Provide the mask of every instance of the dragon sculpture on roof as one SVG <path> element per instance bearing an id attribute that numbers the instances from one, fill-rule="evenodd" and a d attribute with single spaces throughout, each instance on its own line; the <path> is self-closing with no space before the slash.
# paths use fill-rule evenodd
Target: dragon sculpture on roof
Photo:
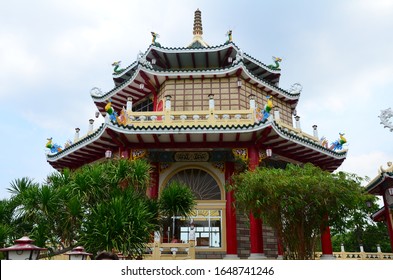
<path id="1" fill-rule="evenodd" d="M 114 69 L 113 70 L 115 74 L 118 74 L 124 71 L 124 69 L 120 69 L 120 67 L 121 61 L 116 61 L 112 63 L 112 66 L 114 66 Z"/>
<path id="2" fill-rule="evenodd" d="M 282 60 L 281 58 L 273 56 L 272 58 L 274 63 L 274 65 L 272 64 L 267 66 L 269 69 L 274 70 L 281 70 L 280 67 L 279 62 L 283 61 Z"/>
<path id="3" fill-rule="evenodd" d="M 155 40 L 157 40 L 158 37 L 159 39 L 159 34 L 152 31 L 151 33 L 152 37 L 152 45 L 156 46 L 161 47 L 161 44 Z"/>

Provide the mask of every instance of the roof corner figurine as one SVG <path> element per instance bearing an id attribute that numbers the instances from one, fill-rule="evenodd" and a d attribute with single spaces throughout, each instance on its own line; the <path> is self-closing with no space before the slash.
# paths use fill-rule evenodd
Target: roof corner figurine
<path id="1" fill-rule="evenodd" d="M 341 138 L 337 140 L 331 144 L 330 149 L 334 151 L 337 150 L 341 150 L 343 149 L 343 145 L 348 142 L 347 141 L 345 137 L 344 138 L 344 133 L 339 133 L 340 137 Z"/>
<path id="2" fill-rule="evenodd" d="M 390 172 L 388 173 L 393 172 L 393 166 L 392 162 L 388 161 L 390 162 L 387 162 L 387 166 L 388 166 L 385 170 L 381 165 L 379 170 L 380 174 Z"/>
<path id="3" fill-rule="evenodd" d="M 114 66 L 113 72 L 114 70 L 114 74 L 118 74 L 124 71 L 124 69 L 120 69 L 120 67 L 121 61 L 116 61 L 112 63 L 112 66 Z"/>
<path id="4" fill-rule="evenodd" d="M 275 64 L 273 66 L 272 64 L 267 66 L 269 69 L 274 70 L 281 70 L 280 67 L 279 62 L 283 61 L 282 60 L 281 58 L 273 56 L 272 58 Z"/>
<path id="5" fill-rule="evenodd" d="M 152 45 L 156 46 L 161 47 L 160 43 L 155 40 L 158 38 L 159 38 L 159 34 L 154 32 L 151 32 L 152 38 Z"/>
<path id="6" fill-rule="evenodd" d="M 57 144 L 53 144 L 52 141 L 52 137 L 46 139 L 48 140 L 48 141 L 46 145 L 46 148 L 50 149 L 50 152 L 53 153 L 61 152 L 62 150 L 61 146 Z"/>
<path id="7" fill-rule="evenodd" d="M 391 121 L 389 121 L 393 116 L 393 112 L 391 108 L 387 108 L 389 109 L 381 110 L 381 115 L 379 117 L 381 120 L 380 124 L 383 124 L 384 126 L 384 128 L 386 128 L 390 129 L 391 132 L 393 132 L 393 125 Z"/>
<path id="8" fill-rule="evenodd" d="M 232 30 L 230 30 L 225 34 L 228 36 L 228 40 L 225 42 L 228 43 L 232 42 Z"/>

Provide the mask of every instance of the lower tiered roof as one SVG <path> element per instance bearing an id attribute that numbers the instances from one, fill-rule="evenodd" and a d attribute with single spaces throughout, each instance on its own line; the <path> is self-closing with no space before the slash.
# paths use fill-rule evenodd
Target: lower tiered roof
<path id="1" fill-rule="evenodd" d="M 97 129 L 58 153 L 47 155 L 47 160 L 55 169 L 76 168 L 104 157 L 105 151 L 109 149 L 114 150 L 120 147 L 135 149 L 160 149 L 164 150 L 179 149 L 221 149 L 244 148 L 255 146 L 261 149 L 271 148 L 273 153 L 289 160 L 301 163 L 310 162 L 328 171 L 333 171 L 338 168 L 346 157 L 346 150 L 334 151 L 321 145 L 320 140 L 297 129 L 287 125 L 278 120 L 269 119 L 256 121 L 251 110 L 241 110 L 237 111 L 226 111 L 176 112 L 133 112 L 133 120 L 124 125 L 108 120 Z"/>

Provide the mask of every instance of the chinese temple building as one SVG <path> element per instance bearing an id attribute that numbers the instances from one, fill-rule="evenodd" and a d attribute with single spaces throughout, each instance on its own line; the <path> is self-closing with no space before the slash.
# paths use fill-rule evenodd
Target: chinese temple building
<path id="1" fill-rule="evenodd" d="M 157 40 L 158 34 L 152 32 L 152 42 L 145 52 L 139 54 L 137 61 L 122 69 L 119 62 L 115 62 L 113 76 L 114 88 L 107 92 L 92 88 L 91 97 L 99 112 L 106 120 L 97 128 L 92 127 L 94 120 L 90 120 L 90 130 L 83 136 L 79 136 L 80 130 L 76 129 L 74 141 L 61 150 L 53 149 L 47 156 L 48 163 L 59 171 L 65 168 L 76 169 L 84 165 L 110 157 L 135 159 L 144 158 L 151 163 L 152 171 L 149 197 L 158 198 L 161 190 L 172 180 L 181 180 L 192 189 L 197 198 L 197 204 L 191 217 L 196 227 L 196 246 L 197 258 L 252 258 L 281 257 L 282 249 L 273 230 L 251 215 L 248 222 L 243 213 L 237 213 L 233 206 L 233 193 L 227 193 L 224 187 L 234 173 L 246 164 L 246 168 L 252 170 L 259 166 L 285 167 L 287 163 L 301 164 L 309 162 L 325 170 L 332 172 L 342 164 L 347 154 L 341 145 L 346 142 L 343 136 L 329 148 L 326 140 L 319 139 L 316 125 L 311 128 L 312 134 L 305 133 L 300 126 L 300 117 L 295 114 L 302 86 L 295 84 L 289 91 L 280 87 L 280 58 L 274 57 L 274 64 L 267 65 L 241 50 L 232 40 L 232 31 L 228 32 L 227 40 L 220 45 L 212 46 L 203 40 L 201 13 L 198 9 L 194 17 L 193 40 L 185 47 L 163 47 Z M 179 238 L 184 242 L 188 242 L 189 222 L 178 216 L 181 221 L 177 230 Z M 329 228 L 322 233 L 322 251 L 325 256 L 332 255 Z"/>
<path id="2" fill-rule="evenodd" d="M 387 225 L 389 235 L 391 248 L 393 253 L 393 166 L 392 162 L 388 162 L 388 168 L 384 169 L 382 166 L 379 171 L 379 175 L 369 182 L 369 183 L 366 187 L 367 192 L 374 195 L 381 197 L 383 202 L 383 207 L 376 212 L 370 217 L 376 222 L 383 222 Z"/>

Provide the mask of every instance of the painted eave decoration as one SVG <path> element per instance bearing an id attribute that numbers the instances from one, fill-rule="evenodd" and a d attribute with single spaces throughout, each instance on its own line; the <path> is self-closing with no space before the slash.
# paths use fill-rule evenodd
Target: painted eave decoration
<path id="1" fill-rule="evenodd" d="M 346 150 L 334 151 L 323 146 L 315 139 L 305 137 L 287 129 L 275 121 L 266 121 L 245 125 L 203 126 L 198 125 L 192 126 L 180 125 L 164 127 L 157 125 L 148 125 L 140 127 L 130 125 L 124 126 L 112 121 L 108 121 L 92 133 L 82 138 L 77 142 L 57 153 L 47 155 L 47 160 L 55 169 L 61 169 L 70 165 L 74 167 L 102 158 L 107 149 L 115 149 L 119 146 L 128 146 L 132 148 L 153 148 L 159 145 L 163 147 L 182 147 L 182 145 L 194 147 L 231 147 L 235 143 L 246 146 L 252 143 L 263 149 L 270 147 L 275 153 L 294 158 L 302 162 L 310 161 L 317 165 L 319 164 L 327 170 L 332 171 L 338 167 L 346 157 Z M 202 141 L 203 137 L 206 141 Z"/>

